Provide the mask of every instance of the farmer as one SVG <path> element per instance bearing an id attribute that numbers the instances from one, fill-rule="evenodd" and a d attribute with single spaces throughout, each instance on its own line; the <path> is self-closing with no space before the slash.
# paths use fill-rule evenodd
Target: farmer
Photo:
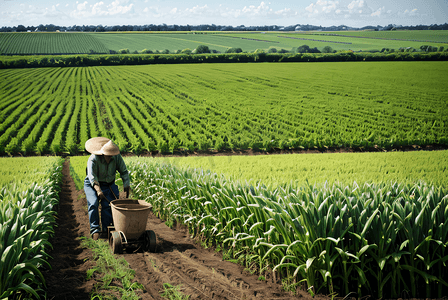
<path id="1" fill-rule="evenodd" d="M 86 177 L 84 183 L 84 189 L 87 201 L 90 227 L 90 234 L 95 241 L 101 236 L 101 230 L 99 222 L 99 202 L 101 202 L 102 210 L 101 214 L 102 236 L 106 235 L 107 227 L 113 222 L 111 212 L 110 201 L 114 200 L 119 198 L 119 191 L 115 181 L 116 170 L 119 172 L 123 182 L 124 191 L 126 192 L 126 198 L 129 198 L 130 184 L 130 180 L 128 171 L 119 150 L 118 146 L 109 139 L 104 137 L 96 137 L 88 140 L 85 145 L 86 150 L 92 154 L 89 158 L 87 164 Z"/>

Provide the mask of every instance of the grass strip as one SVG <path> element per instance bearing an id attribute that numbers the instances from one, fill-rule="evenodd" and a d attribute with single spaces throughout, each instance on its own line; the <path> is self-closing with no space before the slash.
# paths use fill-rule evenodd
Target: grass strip
<path id="1" fill-rule="evenodd" d="M 190 295 L 185 295 L 180 291 L 182 287 L 180 286 L 182 285 L 174 286 L 168 283 L 164 283 L 163 286 L 164 290 L 165 291 L 161 292 L 161 296 L 167 299 L 172 300 L 188 300 L 190 297 Z"/>
<path id="2" fill-rule="evenodd" d="M 96 262 L 97 265 L 87 271 L 87 280 L 95 277 L 100 279 L 91 293 L 91 299 L 133 299 L 137 300 L 141 298 L 141 292 L 145 290 L 144 286 L 134 280 L 135 271 L 129 267 L 129 265 L 124 258 L 117 258 L 111 251 L 107 242 L 108 241 L 99 240 L 95 241 L 90 238 L 82 237 L 82 246 L 89 249 L 93 252 L 93 258 Z"/>

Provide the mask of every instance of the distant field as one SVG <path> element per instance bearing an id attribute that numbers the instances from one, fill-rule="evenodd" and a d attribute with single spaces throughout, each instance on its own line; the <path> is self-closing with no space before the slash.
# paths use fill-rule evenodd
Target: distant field
<path id="1" fill-rule="evenodd" d="M 0 157 L 0 189 L 8 185 L 15 184 L 23 187 L 28 186 L 34 183 L 41 183 L 52 175 L 51 170 L 54 170 L 56 164 L 60 164 L 62 159 L 60 157 L 52 156 L 46 157 Z"/>
<path id="2" fill-rule="evenodd" d="M 105 33 L 0 33 L 0 54 L 54 54 L 73 53 L 77 54 L 94 52 L 99 53 L 107 53 L 111 50 L 129 49 L 131 52 L 144 50 L 161 51 L 168 49 L 171 53 L 188 48 L 192 50 L 201 45 L 207 45 L 210 49 L 224 52 L 229 48 L 235 47 L 247 52 L 252 52 L 258 49 L 268 50 L 269 48 L 284 49 L 290 51 L 296 47 L 307 45 L 312 48 L 317 47 L 320 51 L 326 46 L 330 46 L 335 50 L 350 50 L 357 51 L 380 50 L 384 47 L 397 50 L 401 47 L 412 47 L 418 49 L 423 45 L 427 45 L 448 48 L 448 32 L 442 31 L 399 31 L 391 32 L 373 31 L 353 32 L 345 31 L 343 32 L 273 32 L 215 33 L 208 32 L 198 33 L 187 32 L 181 33 L 161 33 L 135 32 L 117 33 L 113 32 Z"/>
<path id="3" fill-rule="evenodd" d="M 367 38 L 398 40 L 403 40 L 423 42 L 438 42 L 448 44 L 448 32 L 443 30 L 439 30 L 425 31 L 418 30 L 412 31 L 405 30 L 403 31 L 355 31 L 339 32 L 335 32 L 313 33 L 314 34 L 332 34 L 344 36 Z"/>
<path id="4" fill-rule="evenodd" d="M 143 157 L 125 157 L 126 163 L 133 162 L 148 162 L 153 160 L 168 163 L 181 168 L 202 170 L 224 175 L 231 180 L 237 180 L 242 183 L 247 182 L 255 186 L 259 183 L 275 188 L 280 185 L 290 184 L 296 187 L 311 184 L 323 185 L 326 181 L 330 185 L 337 183 L 349 184 L 356 182 L 361 185 L 367 182 L 374 183 L 398 182 L 412 185 L 421 181 L 441 187 L 448 187 L 448 150 L 442 151 L 390 152 L 384 153 L 352 153 L 267 155 L 245 156 L 215 156 L 165 157 L 161 158 Z M 85 166 L 89 156 L 75 156 L 70 158 L 76 185 L 78 189 L 82 189 L 85 173 Z"/>
<path id="5" fill-rule="evenodd" d="M 109 51 L 100 41 L 90 34 L 84 33 L 0 33 L 0 53 L 3 54 L 77 54 L 90 53 L 92 50 L 98 53 L 108 53 Z"/>
<path id="6" fill-rule="evenodd" d="M 271 155 L 245 156 L 218 156 L 196 157 L 174 157 L 156 158 L 181 167 L 208 170 L 218 174 L 224 174 L 229 178 L 233 178 L 242 182 L 247 181 L 256 186 L 257 182 L 274 187 L 280 185 L 291 184 L 295 186 L 301 186 L 307 183 L 316 184 L 351 183 L 356 182 L 360 184 L 367 182 L 373 182 L 377 183 L 393 181 L 409 184 L 413 184 L 422 181 L 439 186 L 448 187 L 448 150 L 444 151 L 392 152 L 384 153 L 347 153 Z M 137 158 L 126 158 L 130 160 Z"/>

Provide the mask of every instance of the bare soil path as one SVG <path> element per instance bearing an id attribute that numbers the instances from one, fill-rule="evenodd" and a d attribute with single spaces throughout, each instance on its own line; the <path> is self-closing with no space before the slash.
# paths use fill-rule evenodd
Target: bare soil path
<path id="1" fill-rule="evenodd" d="M 157 251 L 153 253 L 139 251 L 121 254 L 136 272 L 135 280 L 144 285 L 146 291 L 142 295 L 142 299 L 163 299 L 160 295 L 164 283 L 168 283 L 174 286 L 181 285 L 182 292 L 186 295 L 190 295 L 190 299 L 311 299 L 310 295 L 305 292 L 299 292 L 298 296 L 283 291 L 280 284 L 272 280 L 260 281 L 257 275 L 252 275 L 242 266 L 223 260 L 222 254 L 209 249 L 202 248 L 200 244 L 190 238 L 187 230 L 181 226 L 171 230 L 164 222 L 150 213 L 146 228 L 155 231 L 157 239 Z M 55 230 L 55 235 L 50 241 L 54 247 L 49 254 L 54 258 L 49 261 L 53 269 L 43 272 L 47 282 L 48 299 L 90 299 L 89 295 L 96 283 L 95 279 L 86 282 L 86 271 L 93 266 L 92 253 L 80 245 L 80 237 L 89 237 L 89 230 L 85 196 L 83 191 L 77 191 L 74 182 L 69 173 L 69 164 L 68 160 L 64 163 L 63 172 L 64 178 L 58 211 L 58 225 Z M 314 297 L 314 299 L 328 299 L 325 297 Z"/>

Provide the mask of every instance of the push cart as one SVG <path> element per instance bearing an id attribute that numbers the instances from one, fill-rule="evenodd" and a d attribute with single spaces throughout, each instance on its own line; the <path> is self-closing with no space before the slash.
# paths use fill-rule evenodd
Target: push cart
<path id="1" fill-rule="evenodd" d="M 122 254 L 124 248 L 131 245 L 138 245 L 143 248 L 143 251 L 156 252 L 156 236 L 153 230 L 146 230 L 146 225 L 148 216 L 151 209 L 152 205 L 142 200 L 126 199 L 118 199 L 110 202 L 112 212 L 112 216 L 114 224 L 113 226 L 108 226 L 108 235 L 110 247 L 112 248 L 114 254 Z"/>

